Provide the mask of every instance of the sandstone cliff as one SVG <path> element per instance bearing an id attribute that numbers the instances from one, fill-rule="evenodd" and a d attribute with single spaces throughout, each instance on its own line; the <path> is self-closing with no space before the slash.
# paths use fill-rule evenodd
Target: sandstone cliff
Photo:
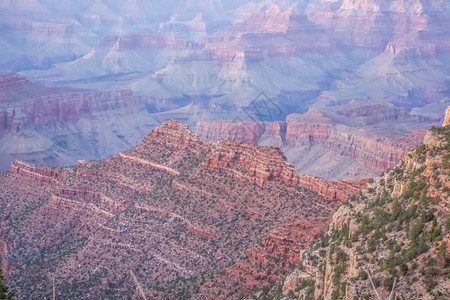
<path id="1" fill-rule="evenodd" d="M 279 181 L 291 186 L 299 186 L 317 193 L 328 200 L 337 199 L 344 201 L 351 195 L 358 191 L 365 185 L 366 181 L 357 182 L 347 181 L 327 181 L 323 179 L 298 173 L 294 166 L 286 162 L 286 160 L 280 149 L 275 147 L 263 147 L 251 145 L 238 141 L 228 141 L 218 143 L 216 149 L 206 157 L 204 168 L 215 170 L 222 170 L 229 174 L 240 178 L 244 178 L 257 184 L 262 187 L 267 187 L 269 182 L 275 181 Z"/>

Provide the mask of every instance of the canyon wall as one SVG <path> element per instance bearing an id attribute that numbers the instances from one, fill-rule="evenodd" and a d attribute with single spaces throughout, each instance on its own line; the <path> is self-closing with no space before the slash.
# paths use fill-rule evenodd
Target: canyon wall
<path id="1" fill-rule="evenodd" d="M 390 114 L 383 114 L 383 121 L 378 120 L 382 116 L 375 113 L 382 108 L 368 106 L 344 110 L 328 111 L 329 116 L 315 108 L 302 115 L 297 114 L 289 115 L 284 123 L 280 121 L 268 123 L 247 121 L 235 122 L 224 120 L 200 120 L 194 130 L 200 136 L 208 140 L 240 140 L 259 145 L 271 145 L 281 147 L 288 159 L 299 171 L 328 178 L 343 179 L 362 179 L 384 171 L 392 167 L 405 156 L 408 151 L 420 144 L 426 131 L 392 131 L 386 128 L 376 130 L 370 125 L 374 122 L 382 122 L 389 123 L 403 118 L 407 120 L 407 116 L 402 117 L 400 113 L 390 110 Z M 341 175 L 333 175 L 326 170 L 330 160 L 337 162 L 352 159 L 354 163 L 340 166 L 347 171 Z M 311 166 L 312 162 L 301 158 L 315 153 L 320 153 L 319 157 L 310 158 L 315 160 L 315 164 Z"/>
<path id="2" fill-rule="evenodd" d="M 148 105 L 157 110 L 162 110 L 166 107 L 174 107 L 172 101 L 166 101 L 144 97 L 134 97 L 131 91 L 109 91 L 105 92 L 75 89 L 68 87 L 46 87 L 30 82 L 23 76 L 11 74 L 0 75 L 0 152 L 2 156 L 0 163 L 0 169 L 7 169 L 9 164 L 15 159 L 31 161 L 35 163 L 61 165 L 74 164 L 77 159 L 84 159 L 105 157 L 126 149 L 138 143 L 149 129 L 158 123 L 145 117 L 148 113 Z"/>

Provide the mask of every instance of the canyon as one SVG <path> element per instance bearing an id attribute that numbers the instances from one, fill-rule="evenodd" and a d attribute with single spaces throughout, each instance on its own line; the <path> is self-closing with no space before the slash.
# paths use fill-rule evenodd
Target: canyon
<path id="1" fill-rule="evenodd" d="M 179 290 L 180 284 L 217 269 L 227 268 L 227 276 L 245 269 L 256 276 L 259 262 L 268 263 L 278 272 L 271 277 L 251 278 L 243 291 L 252 291 L 262 282 L 279 278 L 286 267 L 299 262 L 300 249 L 307 247 L 326 227 L 331 215 L 347 197 L 363 188 L 368 182 L 328 182 L 322 179 L 301 175 L 286 161 L 279 148 L 257 146 L 238 141 L 213 143 L 201 139 L 185 125 L 174 121 L 168 121 L 151 131 L 139 145 L 102 161 L 79 161 L 73 167 L 55 167 L 41 166 L 13 160 L 9 171 L 0 174 L 0 191 L 1 263 L 5 277 L 18 297 L 48 297 L 52 291 L 51 284 L 54 277 L 58 298 L 77 294 L 87 298 L 112 295 L 135 296 L 132 291 L 138 292 L 134 280 L 138 280 L 144 295 L 161 298 Z M 199 289 L 198 297 L 207 292 Z M 256 243 L 262 239 L 261 247 Z"/>
<path id="2" fill-rule="evenodd" d="M 105 158 L 137 144 L 141 138 L 142 132 L 156 126 L 167 117 L 172 115 L 171 111 L 181 106 L 180 100 L 143 96 L 137 96 L 130 90 L 102 92 L 66 87 L 47 87 L 33 83 L 19 75 L 8 74 L 1 76 L 0 133 L 2 159 L 0 165 L 1 169 L 7 169 L 14 159 L 49 165 L 74 165 L 78 159 Z M 252 119 L 218 120 L 200 120 L 193 129 L 200 137 L 212 141 L 235 139 L 254 144 L 280 147 L 288 160 L 302 173 L 331 180 L 359 180 L 373 176 L 395 165 L 407 152 L 420 143 L 425 131 L 419 129 L 424 125 L 414 117 L 391 105 L 357 104 L 344 107 L 338 106 L 330 108 L 312 108 L 304 114 L 289 114 L 284 121 L 256 122 Z M 389 130 L 393 126 L 398 126 L 399 130 Z M 428 122 L 441 118 L 437 115 Z M 411 132 L 410 128 L 418 128 Z"/>
<path id="3" fill-rule="evenodd" d="M 0 169 L 6 170 L 14 159 L 19 159 L 45 165 L 74 165 L 78 159 L 92 159 L 101 157 L 105 158 L 136 145 L 149 130 L 160 123 L 148 117 L 148 111 L 156 111 L 173 108 L 177 105 L 172 102 L 150 97 L 134 97 L 131 91 L 96 91 L 66 87 L 46 87 L 32 83 L 22 76 L 13 74 L 0 75 L 0 151 L 2 158 L 0 162 Z"/>
<path id="4" fill-rule="evenodd" d="M 54 287 L 57 298 L 238 299 L 346 299 L 373 298 L 376 293 L 388 299 L 390 290 L 402 298 L 448 299 L 448 157 L 448 130 L 450 123 L 450 5 L 444 0 L 257 0 L 77 1 L 19 0 L 0 2 L 0 267 L 16 298 L 51 298 Z"/>
<path id="5" fill-rule="evenodd" d="M 14 159 L 49 165 L 70 165 L 81 159 L 102 159 L 136 145 L 150 129 L 172 119 L 185 123 L 207 140 L 238 139 L 255 144 L 281 147 L 288 160 L 302 173 L 331 180 L 358 180 L 376 175 L 394 165 L 409 151 L 420 143 L 422 131 L 442 122 L 442 109 L 448 106 L 449 58 L 449 42 L 446 38 L 449 6 L 442 2 L 417 1 L 411 2 L 315 1 L 222 2 L 192 4 L 185 1 L 171 1 L 172 5 L 164 6 L 154 2 L 119 4 L 101 1 L 93 5 L 85 1 L 70 9 L 64 5 L 57 7 L 43 0 L 4 3 L 0 30 L 5 33 L 0 41 L 4 48 L 0 69 L 2 73 L 0 133 L 2 158 L 0 168 L 5 170 Z M 260 112 L 263 105 L 270 106 L 271 112 Z M 23 36 L 23 40 L 14 39 L 17 34 Z"/>

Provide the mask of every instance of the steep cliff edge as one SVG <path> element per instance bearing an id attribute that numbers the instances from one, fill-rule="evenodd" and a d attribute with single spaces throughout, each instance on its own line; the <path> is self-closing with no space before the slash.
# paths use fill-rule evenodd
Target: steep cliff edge
<path id="1" fill-rule="evenodd" d="M 450 128 L 445 121 L 443 127 L 431 129 L 424 139 L 424 144 L 408 154 L 397 166 L 371 181 L 366 189 L 354 196 L 333 215 L 328 231 L 307 250 L 301 254 L 301 272 L 295 272 L 288 276 L 280 285 L 286 295 L 290 292 L 300 296 L 303 292 L 315 299 L 362 299 L 366 298 L 391 299 L 445 299 L 449 298 L 448 275 L 450 271 L 450 240 L 448 235 L 450 228 L 450 165 L 449 160 Z"/>

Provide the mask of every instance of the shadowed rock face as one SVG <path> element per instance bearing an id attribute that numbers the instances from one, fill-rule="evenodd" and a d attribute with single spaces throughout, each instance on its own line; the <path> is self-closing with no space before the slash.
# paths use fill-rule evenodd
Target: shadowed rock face
<path id="1" fill-rule="evenodd" d="M 131 271 L 142 286 L 145 294 L 160 297 L 173 295 L 167 288 L 173 285 L 180 289 L 178 278 L 190 279 L 203 273 L 227 266 L 232 274 L 243 268 L 257 272 L 257 263 L 269 261 L 273 268 L 281 270 L 286 264 L 298 262 L 300 249 L 305 247 L 325 228 L 330 216 L 346 196 L 359 190 L 365 183 L 341 182 L 330 182 L 317 178 L 307 178 L 299 175 L 293 166 L 288 164 L 278 148 L 257 146 L 235 141 L 231 142 L 209 143 L 192 133 L 186 125 L 173 121 L 169 121 L 151 131 L 138 146 L 102 161 L 79 161 L 75 167 L 46 167 L 15 161 L 11 165 L 10 171 L 0 174 L 0 205 L 4 208 L 0 213 L 1 247 L 0 257 L 10 285 L 19 297 L 32 298 L 49 297 L 51 281 L 43 279 L 54 274 L 59 298 L 74 294 L 89 298 L 107 297 L 112 295 L 132 296 L 136 288 Z M 234 288 L 251 291 L 258 282 L 253 278 L 247 285 Z M 202 289 L 199 295 L 215 295 L 220 289 Z M 238 259 L 246 253 L 250 261 Z M 273 277 L 260 277 L 263 283 Z M 262 248 L 256 244 L 262 239 Z M 272 279 L 280 278 L 277 272 Z"/>

